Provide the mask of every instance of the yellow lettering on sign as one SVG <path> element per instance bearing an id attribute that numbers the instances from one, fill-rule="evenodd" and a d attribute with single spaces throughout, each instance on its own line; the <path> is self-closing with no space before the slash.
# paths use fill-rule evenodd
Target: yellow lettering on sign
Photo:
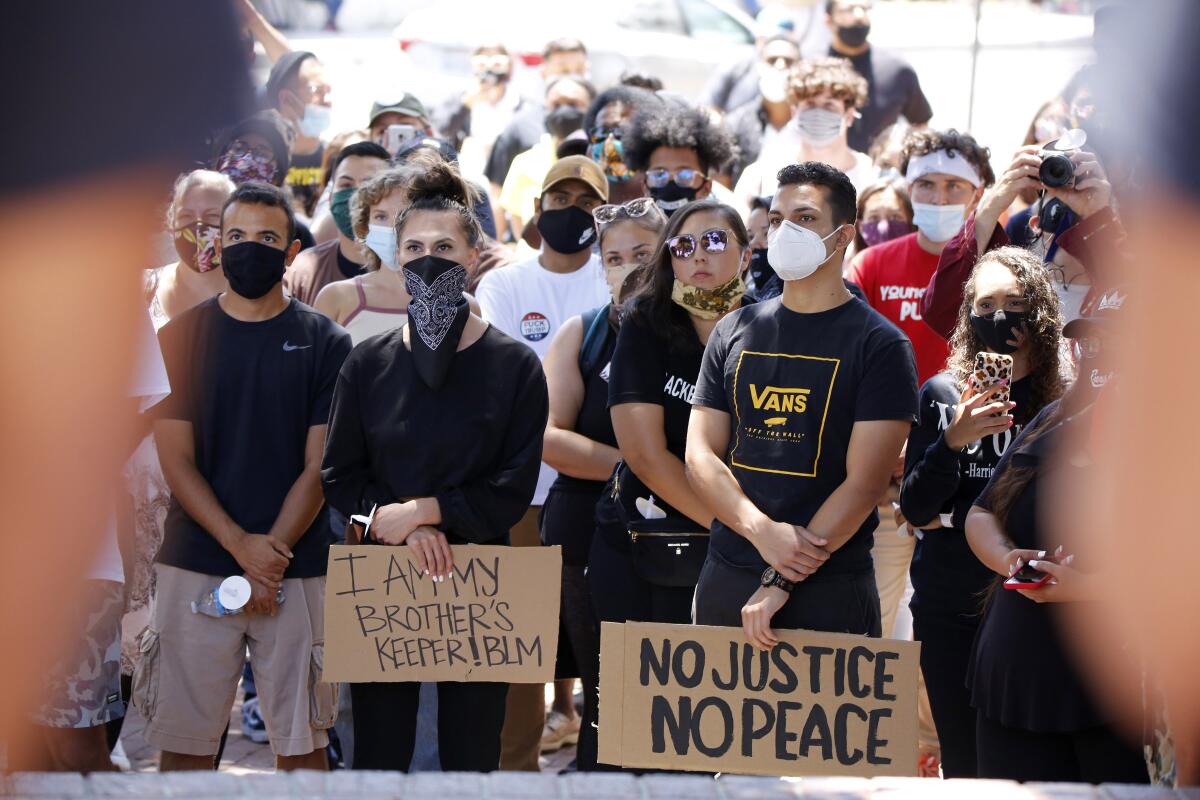
<path id="1" fill-rule="evenodd" d="M 765 386 L 760 392 L 755 384 L 750 384 L 751 397 L 753 406 L 758 410 L 803 413 L 807 410 L 807 399 L 812 390 L 805 388 L 786 388 L 770 386 Z"/>

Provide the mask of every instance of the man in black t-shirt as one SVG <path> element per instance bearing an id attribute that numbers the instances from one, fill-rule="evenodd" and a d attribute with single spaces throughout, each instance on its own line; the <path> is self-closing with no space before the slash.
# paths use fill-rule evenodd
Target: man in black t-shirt
<path id="1" fill-rule="evenodd" d="M 330 534 L 320 481 L 320 467 L 333 388 L 340 368 L 351 347 L 349 334 L 323 315 L 284 294 L 281 277 L 298 250 L 294 215 L 282 189 L 253 181 L 237 188 L 222 209 L 220 251 L 230 290 L 191 309 L 164 326 L 159 335 L 172 388 L 170 399 L 156 407 L 154 428 L 160 461 L 172 495 L 156 569 L 157 591 L 154 619 L 143 642 L 140 672 L 154 679 L 135 679 L 134 701 L 148 721 L 146 739 L 163 751 L 161 769 L 212 769 L 249 644 L 261 702 L 279 769 L 324 769 L 327 730 L 336 714 L 336 689 L 318 681 L 323 637 L 324 578 Z M 252 592 L 243 613 L 213 618 L 192 611 L 192 602 L 205 600 L 227 576 L 245 575 Z"/>
<path id="2" fill-rule="evenodd" d="M 716 514 L 709 551 L 695 594 L 695 620 L 698 624 L 743 626 L 749 641 L 766 649 L 776 644 L 771 618 L 779 626 L 880 636 L 880 610 L 870 551 L 878 519 L 876 511 L 917 410 L 917 380 L 912 345 L 899 329 L 848 291 L 841 277 L 845 249 L 854 238 L 855 190 L 846 175 L 826 164 L 808 162 L 783 168 L 769 214 L 768 260 L 785 285 L 782 296 L 735 311 L 719 323 L 708 340 L 693 400 L 686 454 L 688 477 L 697 493 L 711 500 Z"/>
<path id="3" fill-rule="evenodd" d="M 866 153 L 879 134 L 902 116 L 914 127 L 924 127 L 932 117 L 932 110 L 921 88 L 917 74 L 911 65 L 900 55 L 871 46 L 867 40 L 870 30 L 870 3 L 866 0 L 826 0 L 826 20 L 833 38 L 827 55 L 848 59 L 854 68 L 868 83 L 868 102 L 859 111 L 860 116 L 848 130 L 848 143 L 851 149 Z"/>

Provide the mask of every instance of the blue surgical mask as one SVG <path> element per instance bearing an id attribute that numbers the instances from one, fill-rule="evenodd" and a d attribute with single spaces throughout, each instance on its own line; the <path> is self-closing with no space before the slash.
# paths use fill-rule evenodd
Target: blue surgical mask
<path id="1" fill-rule="evenodd" d="M 309 104 L 305 106 L 304 115 L 299 124 L 300 132 L 307 137 L 318 137 L 330 127 L 332 119 L 332 109 L 328 106 Z"/>
<path id="2" fill-rule="evenodd" d="M 913 224 L 931 241 L 937 243 L 949 241 L 959 230 L 962 226 L 966 216 L 966 208 L 965 204 L 947 205 L 938 205 L 913 202 L 912 206 L 914 211 Z"/>
<path id="3" fill-rule="evenodd" d="M 397 241 L 394 227 L 387 225 L 369 225 L 365 242 L 366 246 L 378 256 L 382 264 L 392 271 L 399 271 L 401 267 L 396 261 L 397 247 Z"/>

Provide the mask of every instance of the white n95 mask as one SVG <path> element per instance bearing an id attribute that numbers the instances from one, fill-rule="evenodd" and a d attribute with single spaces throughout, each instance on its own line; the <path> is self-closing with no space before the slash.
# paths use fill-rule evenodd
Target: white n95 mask
<path id="1" fill-rule="evenodd" d="M 841 226 L 824 237 L 806 228 L 784 219 L 778 227 L 769 232 L 767 257 L 770 265 L 783 281 L 801 280 L 808 277 L 832 257 L 833 253 L 826 253 L 825 241 L 837 233 Z"/>

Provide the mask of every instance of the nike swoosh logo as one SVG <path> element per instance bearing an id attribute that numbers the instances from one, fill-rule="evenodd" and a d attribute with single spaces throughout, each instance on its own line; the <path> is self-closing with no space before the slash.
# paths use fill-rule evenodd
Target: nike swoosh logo
<path id="1" fill-rule="evenodd" d="M 283 351 L 288 352 L 305 349 L 308 349 L 312 347 L 312 345 L 300 346 L 292 345 L 286 341 L 283 345 Z"/>

